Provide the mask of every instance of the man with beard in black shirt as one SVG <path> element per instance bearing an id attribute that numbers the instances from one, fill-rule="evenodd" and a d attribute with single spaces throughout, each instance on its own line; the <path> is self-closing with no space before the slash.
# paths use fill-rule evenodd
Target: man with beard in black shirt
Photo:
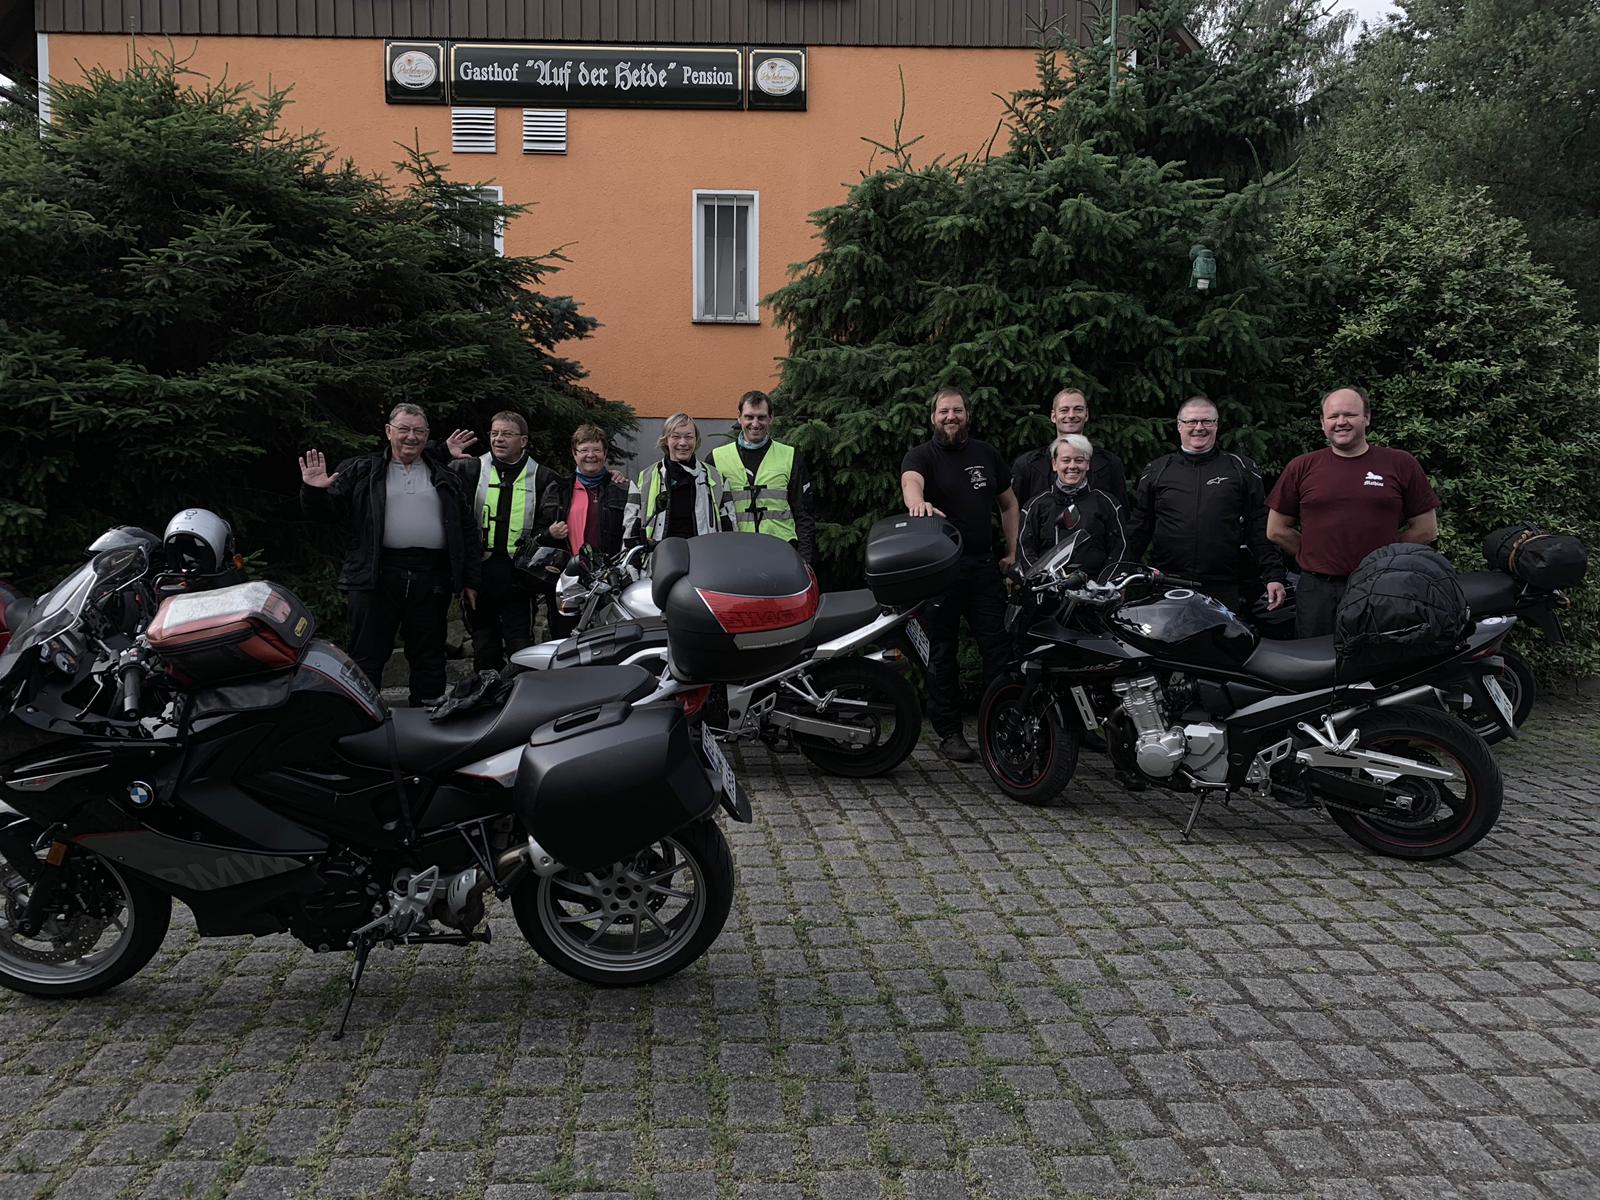
<path id="1" fill-rule="evenodd" d="M 1003 671 L 1008 653 L 1004 629 L 1005 592 L 1002 578 L 1016 560 L 1020 510 L 1005 462 L 991 445 L 968 437 L 968 400 L 962 389 L 946 385 L 933 394 L 932 441 L 913 448 L 903 457 L 901 481 L 903 497 L 910 516 L 946 516 L 962 534 L 963 554 L 955 584 L 923 615 L 930 645 L 928 713 L 944 755 L 954 762 L 972 762 L 976 756 L 963 734 L 958 661 L 959 627 L 963 614 L 981 653 L 985 686 Z M 993 551 L 991 512 L 998 503 L 1006 546 L 997 563 Z"/>

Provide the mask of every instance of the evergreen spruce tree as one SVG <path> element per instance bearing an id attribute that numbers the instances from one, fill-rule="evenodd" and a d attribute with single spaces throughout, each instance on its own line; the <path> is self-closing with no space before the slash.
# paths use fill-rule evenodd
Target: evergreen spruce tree
<path id="1" fill-rule="evenodd" d="M 629 411 L 585 389 L 582 368 L 562 350 L 596 326 L 572 299 L 543 292 L 561 256 L 498 256 L 490 248 L 495 224 L 515 217 L 516 207 L 480 203 L 477 188 L 451 181 L 417 149 L 405 153 L 392 184 L 334 159 L 319 136 L 282 129 L 285 92 L 252 95 L 244 85 L 210 83 L 160 59 L 137 62 L 121 75 L 93 69 L 83 84 L 53 84 L 50 124 L 14 123 L 0 133 L 0 475 L 0 573 L 41 583 L 107 525 L 128 522 L 161 527 L 172 512 L 189 504 L 214 508 L 234 523 L 242 547 L 261 551 L 275 576 L 303 588 L 332 578 L 338 532 L 301 523 L 295 454 L 313 444 L 333 457 L 377 447 L 387 410 L 402 399 L 423 404 L 439 437 L 458 425 L 486 428 L 489 414 L 506 407 L 528 415 L 536 457 L 561 465 L 573 426 L 591 420 L 613 431 L 631 426 Z"/>
<path id="2" fill-rule="evenodd" d="M 1111 91 L 1107 48 L 1054 41 L 1039 54 L 1037 84 L 1006 102 L 1006 150 L 917 166 L 897 127 L 888 166 L 864 177 L 840 204 L 813 215 L 823 247 L 771 301 L 792 337 L 779 388 L 789 435 L 826 469 L 819 483 L 821 543 L 839 578 L 858 570 L 860 537 L 873 520 L 899 509 L 899 460 L 907 447 L 929 436 L 929 399 L 940 384 L 959 384 L 973 396 L 974 433 L 1012 456 L 1047 441 L 1049 398 L 1063 385 L 1082 387 L 1094 413 L 1089 435 L 1123 456 L 1133 473 L 1171 446 L 1171 416 L 1185 397 L 1203 391 L 1219 401 L 1233 445 L 1261 457 L 1291 400 L 1277 367 L 1286 352 L 1279 320 L 1296 298 L 1270 268 L 1265 254 L 1283 175 L 1271 170 L 1314 114 L 1297 83 L 1310 68 L 1305 43 L 1249 30 L 1260 9 L 1237 5 L 1212 43 L 1180 53 L 1182 26 L 1199 23 L 1195 4 L 1169 3 L 1139 12 L 1126 28 L 1139 62 Z M 1208 293 L 1190 288 L 1191 246 L 1209 247 L 1219 264 L 1218 284 Z M 1323 30 L 1312 3 L 1278 5 L 1306 30 Z"/>

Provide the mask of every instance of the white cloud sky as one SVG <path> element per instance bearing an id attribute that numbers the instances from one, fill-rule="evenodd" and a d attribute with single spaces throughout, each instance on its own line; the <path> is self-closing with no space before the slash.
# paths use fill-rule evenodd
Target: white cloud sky
<path id="1" fill-rule="evenodd" d="M 1380 25 L 1386 15 L 1397 11 L 1392 0 L 1341 0 L 1337 7 L 1341 10 L 1352 12 L 1357 16 L 1358 24 L 1363 21 L 1373 25 Z"/>

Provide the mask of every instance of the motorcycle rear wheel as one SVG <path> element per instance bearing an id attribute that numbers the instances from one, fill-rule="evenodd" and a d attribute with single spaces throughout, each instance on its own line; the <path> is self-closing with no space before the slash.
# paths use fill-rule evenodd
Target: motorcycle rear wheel
<path id="1" fill-rule="evenodd" d="M 77 874 L 59 912 L 51 915 L 37 934 L 26 938 L 15 930 L 31 885 L 9 862 L 0 862 L 0 986 L 29 995 L 53 998 L 85 997 L 105 992 L 130 978 L 148 963 L 162 945 L 170 924 L 171 898 L 103 859 L 77 851 L 78 861 L 69 866 Z M 102 904 L 100 912 L 84 911 L 84 897 Z"/>
<path id="2" fill-rule="evenodd" d="M 1055 800 L 1075 773 L 1078 754 L 1077 734 L 1058 720 L 1056 709 L 1047 692 L 1037 690 L 1026 712 L 1021 703 L 1026 684 L 1017 676 L 1000 676 L 988 686 L 980 706 L 978 730 L 980 760 L 993 781 L 1008 796 L 1026 805 L 1043 806 Z"/>
<path id="3" fill-rule="evenodd" d="M 1530 715 L 1538 694 L 1537 682 L 1531 667 L 1521 655 L 1512 650 L 1502 648 L 1500 652 L 1506 663 L 1496 676 L 1513 708 L 1513 726 L 1520 730 Z M 1465 721 L 1490 746 L 1509 736 L 1491 714 L 1474 713 Z"/>
<path id="4" fill-rule="evenodd" d="M 881 709 L 892 709 L 892 713 L 876 712 L 859 716 L 827 708 L 817 715 L 826 720 L 868 728 L 874 732 L 874 741 L 863 747 L 844 745 L 811 735 L 797 734 L 794 740 L 808 760 L 823 771 L 843 777 L 864 778 L 887 774 L 909 758 L 920 736 L 922 719 L 921 704 L 911 683 L 898 670 L 880 662 L 857 659 L 845 659 L 819 664 L 808 672 L 813 686 L 818 693 L 837 692 L 840 698 L 862 701 Z M 884 725 L 885 716 L 893 723 L 886 729 Z"/>
<path id="5" fill-rule="evenodd" d="M 1361 714 L 1357 749 L 1379 751 L 1451 769 L 1460 777 L 1452 781 L 1430 781 L 1403 776 L 1389 784 L 1414 796 L 1414 811 L 1410 820 L 1392 820 L 1371 814 L 1330 807 L 1329 816 L 1347 834 L 1365 847 L 1387 856 L 1416 861 L 1443 859 L 1469 848 L 1489 833 L 1499 817 L 1503 796 L 1503 781 L 1498 764 L 1485 742 L 1455 717 L 1419 707 L 1396 706 Z"/>
<path id="6" fill-rule="evenodd" d="M 731 851 L 715 820 L 706 819 L 674 832 L 622 861 L 594 871 L 564 871 L 546 879 L 529 874 L 512 894 L 513 911 L 522 934 L 543 960 L 569 976 L 600 986 L 638 986 L 670 976 L 699 958 L 721 932 L 730 910 L 735 886 Z"/>

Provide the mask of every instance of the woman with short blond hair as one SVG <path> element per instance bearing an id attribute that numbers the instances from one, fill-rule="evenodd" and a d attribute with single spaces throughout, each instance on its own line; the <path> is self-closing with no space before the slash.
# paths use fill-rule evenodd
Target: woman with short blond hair
<path id="1" fill-rule="evenodd" d="M 630 489 L 623 536 L 625 546 L 653 544 L 669 537 L 687 537 L 734 528 L 729 494 L 715 465 L 695 459 L 701 440 L 695 420 L 685 412 L 678 412 L 665 419 L 657 444 L 663 457 L 643 470 Z"/>

